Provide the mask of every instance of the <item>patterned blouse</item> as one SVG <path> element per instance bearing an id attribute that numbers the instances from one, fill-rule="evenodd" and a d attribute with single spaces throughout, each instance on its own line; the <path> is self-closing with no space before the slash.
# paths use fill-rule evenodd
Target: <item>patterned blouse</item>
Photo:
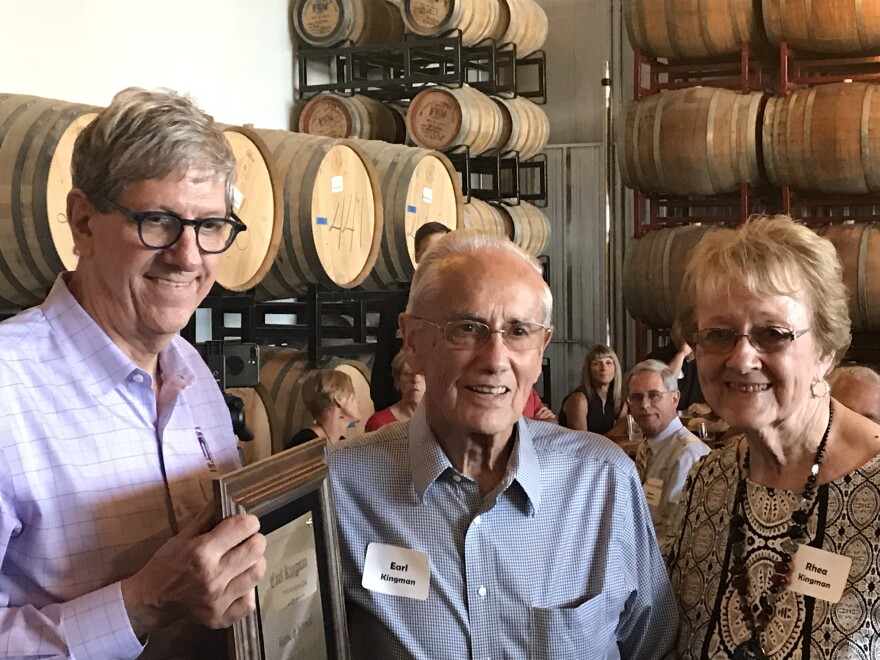
<path id="1" fill-rule="evenodd" d="M 808 522 L 809 545 L 853 558 L 850 574 L 841 600 L 836 605 L 785 590 L 761 639 L 768 660 L 880 660 L 880 455 L 847 476 L 820 487 Z M 663 545 L 674 589 L 680 602 L 679 658 L 685 660 L 730 658 L 738 645 L 751 636 L 740 614 L 740 597 L 729 581 L 731 553 L 728 541 L 729 523 L 739 477 L 737 444 L 711 453 L 693 468 L 677 516 Z M 767 588 L 794 510 L 800 502 L 800 492 L 768 488 L 749 481 L 745 506 L 748 538 L 745 558 L 752 584 L 757 582 L 760 593 L 748 592 L 749 603 L 754 603 Z"/>

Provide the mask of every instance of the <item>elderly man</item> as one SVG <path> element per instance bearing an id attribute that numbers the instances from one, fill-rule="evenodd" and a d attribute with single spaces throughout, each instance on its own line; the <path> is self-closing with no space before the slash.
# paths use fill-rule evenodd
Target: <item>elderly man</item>
<path id="1" fill-rule="evenodd" d="M 657 360 L 646 360 L 635 365 L 627 377 L 627 401 L 630 413 L 642 430 L 645 436 L 636 453 L 636 464 L 651 514 L 658 540 L 663 543 L 667 523 L 675 512 L 688 472 L 693 464 L 709 452 L 710 448 L 684 427 L 676 413 L 680 395 L 677 388 L 678 380 L 666 364 Z"/>
<path id="2" fill-rule="evenodd" d="M 230 212 L 235 172 L 232 151 L 211 119 L 178 94 L 126 89 L 77 137 L 72 160 L 73 186 L 67 201 L 68 218 L 79 260 L 75 273 L 61 273 L 44 303 L 0 325 L 0 609 L 0 657 L 150 658 L 218 658 L 222 652 L 223 632 L 207 630 L 225 627 L 254 608 L 253 589 L 265 570 L 264 543 L 256 516 L 234 516 L 213 526 L 211 479 L 239 465 L 229 414 L 215 380 L 194 349 L 177 335 L 213 284 L 222 253 L 244 227 Z"/>
<path id="3" fill-rule="evenodd" d="M 407 310 L 399 319 L 409 362 L 426 376 L 426 394 L 409 423 L 392 424 L 331 450 L 328 457 L 338 517 L 344 584 L 353 654 L 366 658 L 581 658 L 585 659 L 660 658 L 668 651 L 675 635 L 675 609 L 634 466 L 618 448 L 600 436 L 522 418 L 524 402 L 540 373 L 542 354 L 550 339 L 551 294 L 534 259 L 506 240 L 461 229 L 443 238 L 425 257 L 416 274 Z"/>
<path id="4" fill-rule="evenodd" d="M 880 424 L 880 374 L 868 367 L 856 365 L 850 365 L 835 368 L 828 377 L 832 397 L 850 409 Z"/>

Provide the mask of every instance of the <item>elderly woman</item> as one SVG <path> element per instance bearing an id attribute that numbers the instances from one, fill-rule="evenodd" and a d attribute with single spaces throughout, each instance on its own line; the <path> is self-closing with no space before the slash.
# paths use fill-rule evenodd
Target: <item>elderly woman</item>
<path id="1" fill-rule="evenodd" d="M 402 349 L 396 354 L 391 364 L 394 386 L 401 396 L 400 400 L 389 407 L 374 413 L 366 422 L 365 431 L 369 432 L 396 421 L 408 421 L 412 415 L 423 396 L 425 391 L 425 382 L 422 374 L 412 369 L 405 361 L 405 353 Z"/>
<path id="2" fill-rule="evenodd" d="M 350 424 L 360 419 L 360 412 L 352 380 L 345 372 L 331 369 L 317 369 L 308 373 L 303 380 L 301 387 L 301 395 L 304 407 L 314 420 L 314 424 L 297 432 L 286 445 L 285 450 L 317 438 L 322 438 L 331 443 L 342 439 Z"/>
<path id="3" fill-rule="evenodd" d="M 829 242 L 784 216 L 755 219 L 738 229 L 710 232 L 697 247 L 685 275 L 678 312 L 685 335 L 693 338 L 702 390 L 709 405 L 740 434 L 733 444 L 710 454 L 692 470 L 677 524 L 672 525 L 667 559 L 680 604 L 679 658 L 793 659 L 880 658 L 880 525 L 880 426 L 833 401 L 825 377 L 849 346 L 850 334 L 847 299 L 835 250 Z"/>
<path id="4" fill-rule="evenodd" d="M 586 430 L 600 434 L 608 433 L 620 419 L 626 417 L 627 411 L 622 395 L 622 380 L 620 364 L 615 352 L 609 346 L 595 345 L 586 354 L 582 367 L 582 377 L 579 386 L 564 399 L 559 416 L 559 424 L 575 430 Z"/>

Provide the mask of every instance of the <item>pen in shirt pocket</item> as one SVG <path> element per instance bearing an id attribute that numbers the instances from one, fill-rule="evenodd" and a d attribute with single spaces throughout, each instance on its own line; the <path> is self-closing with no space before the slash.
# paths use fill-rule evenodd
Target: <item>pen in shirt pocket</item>
<path id="1" fill-rule="evenodd" d="M 195 431 L 200 447 L 205 458 L 208 469 L 212 472 L 217 472 L 216 466 L 210 451 L 208 444 L 200 427 L 195 427 Z"/>

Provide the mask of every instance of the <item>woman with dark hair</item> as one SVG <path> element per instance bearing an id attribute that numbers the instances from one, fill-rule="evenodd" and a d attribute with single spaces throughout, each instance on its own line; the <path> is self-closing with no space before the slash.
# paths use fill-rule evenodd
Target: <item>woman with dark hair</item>
<path id="1" fill-rule="evenodd" d="M 711 232 L 696 247 L 685 274 L 678 313 L 685 336 L 693 339 L 701 388 L 710 407 L 738 433 L 729 446 L 711 453 L 692 469 L 677 520 L 663 544 L 680 605 L 679 658 L 686 660 L 707 658 L 829 660 L 833 658 L 880 658 L 880 426 L 833 400 L 826 377 L 851 342 L 848 302 L 837 254 L 832 243 L 785 216 L 753 219 L 742 227 Z"/>
<path id="2" fill-rule="evenodd" d="M 622 397 L 622 378 L 620 364 L 617 356 L 609 346 L 595 345 L 586 354 L 582 367 L 582 378 L 579 386 L 564 399 L 559 416 L 559 424 L 575 430 L 585 430 L 601 434 L 608 433 L 627 413 L 626 404 Z"/>

